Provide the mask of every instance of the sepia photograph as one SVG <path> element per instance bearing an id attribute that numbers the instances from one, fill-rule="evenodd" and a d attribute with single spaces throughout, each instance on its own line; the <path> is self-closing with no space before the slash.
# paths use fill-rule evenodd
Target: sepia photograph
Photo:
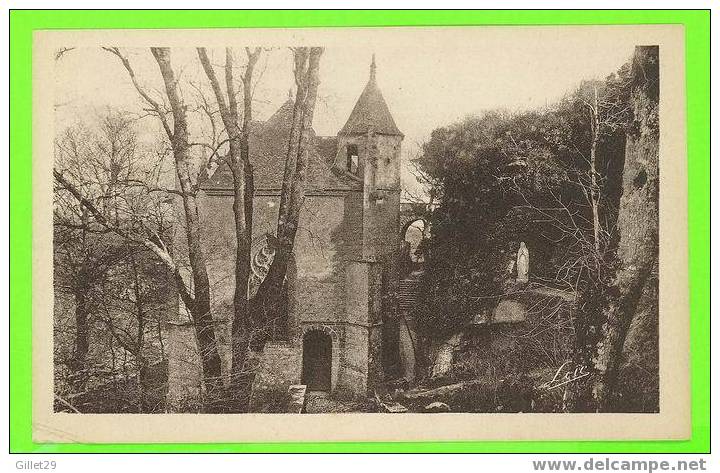
<path id="1" fill-rule="evenodd" d="M 296 432 L 291 438 L 318 438 L 320 428 L 382 419 L 373 429 L 391 432 L 425 426 L 420 438 L 467 438 L 469 430 L 430 425 L 428 416 L 480 430 L 479 422 L 507 422 L 507 430 L 489 429 L 503 438 L 555 438 L 571 434 L 551 427 L 579 414 L 602 426 L 584 433 L 589 438 L 683 436 L 689 421 L 687 355 L 687 296 L 673 293 L 687 284 L 686 256 L 673 256 L 685 230 L 684 137 L 682 28 L 629 26 L 615 27 L 418 28 L 218 32 L 36 32 L 35 83 L 44 90 L 34 106 L 42 112 L 40 159 L 49 208 L 42 218 L 47 291 L 36 295 L 48 316 L 36 316 L 35 360 L 42 365 L 43 418 L 58 418 L 54 433 L 64 441 L 94 440 L 93 433 L 63 435 L 57 426 L 105 419 L 111 431 L 130 419 L 193 427 L 195 418 L 212 425 L 214 419 L 254 419 L 259 424 L 313 425 L 312 434 Z M 389 439 L 357 428 L 349 439 Z M 614 428 L 608 414 L 618 415 L 633 428 Z M 178 432 L 157 438 L 182 439 Z"/>

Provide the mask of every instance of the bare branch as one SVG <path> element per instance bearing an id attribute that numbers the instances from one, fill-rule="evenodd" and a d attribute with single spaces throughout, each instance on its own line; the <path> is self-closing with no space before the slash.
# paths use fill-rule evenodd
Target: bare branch
<path id="1" fill-rule="evenodd" d="M 102 49 L 115 55 L 119 59 L 129 75 L 133 85 L 139 94 L 150 106 L 160 120 L 169 139 L 172 141 L 173 137 L 173 133 L 167 119 L 166 114 L 158 102 L 152 98 L 144 88 L 139 84 L 134 71 L 130 63 L 129 59 L 120 52 L 119 48 L 115 47 L 103 47 Z"/>
<path id="2" fill-rule="evenodd" d="M 57 51 L 55 55 L 55 59 L 56 61 L 60 59 L 67 53 L 77 48 L 73 47 L 62 47 Z"/>

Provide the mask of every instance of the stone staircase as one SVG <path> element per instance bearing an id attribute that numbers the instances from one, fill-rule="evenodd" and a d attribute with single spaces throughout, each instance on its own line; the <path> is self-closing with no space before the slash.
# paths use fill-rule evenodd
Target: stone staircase
<path id="1" fill-rule="evenodd" d="M 411 314 L 416 305 L 420 288 L 420 284 L 422 275 L 422 271 L 415 271 L 399 281 L 398 286 L 398 293 L 397 297 L 398 301 L 398 312 L 405 314 Z"/>

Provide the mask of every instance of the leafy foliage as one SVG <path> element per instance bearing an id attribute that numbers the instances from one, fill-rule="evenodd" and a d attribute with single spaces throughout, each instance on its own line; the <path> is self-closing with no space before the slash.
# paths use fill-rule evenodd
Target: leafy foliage
<path id="1" fill-rule="evenodd" d="M 514 289 L 510 283 L 519 242 L 524 241 L 532 254 L 531 277 L 544 284 L 577 291 L 580 285 L 592 280 L 594 285 L 602 277 L 598 268 L 606 253 L 613 251 L 617 237 L 613 234 L 621 189 L 618 183 L 623 164 L 627 117 L 628 67 L 623 68 L 603 81 L 583 82 L 575 92 L 547 109 L 513 113 L 493 110 L 434 130 L 416 162 L 418 169 L 435 184 L 433 191 L 441 203 L 431 216 L 432 236 L 427 243 L 425 289 L 419 326 L 428 336 L 440 338 L 461 328 L 475 315 L 494 306 L 500 296 Z M 596 248 L 591 203 L 593 172 L 597 181 L 599 200 L 600 241 Z M 595 169 L 591 169 L 589 154 L 595 131 L 593 127 L 597 116 L 602 120 L 597 132 Z"/>

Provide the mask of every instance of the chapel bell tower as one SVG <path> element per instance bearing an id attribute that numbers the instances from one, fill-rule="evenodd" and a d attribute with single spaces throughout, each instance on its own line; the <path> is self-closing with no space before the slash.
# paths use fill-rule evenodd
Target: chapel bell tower
<path id="1" fill-rule="evenodd" d="M 357 101 L 347 121 L 338 134 L 338 151 L 334 165 L 363 185 L 363 257 L 375 258 L 394 250 L 395 242 L 380 241 L 379 234 L 387 240 L 388 231 L 395 233 L 399 216 L 400 178 L 400 158 L 401 144 L 404 137 L 396 125 L 377 83 L 377 68 L 374 54 L 370 67 L 369 80 Z"/>

